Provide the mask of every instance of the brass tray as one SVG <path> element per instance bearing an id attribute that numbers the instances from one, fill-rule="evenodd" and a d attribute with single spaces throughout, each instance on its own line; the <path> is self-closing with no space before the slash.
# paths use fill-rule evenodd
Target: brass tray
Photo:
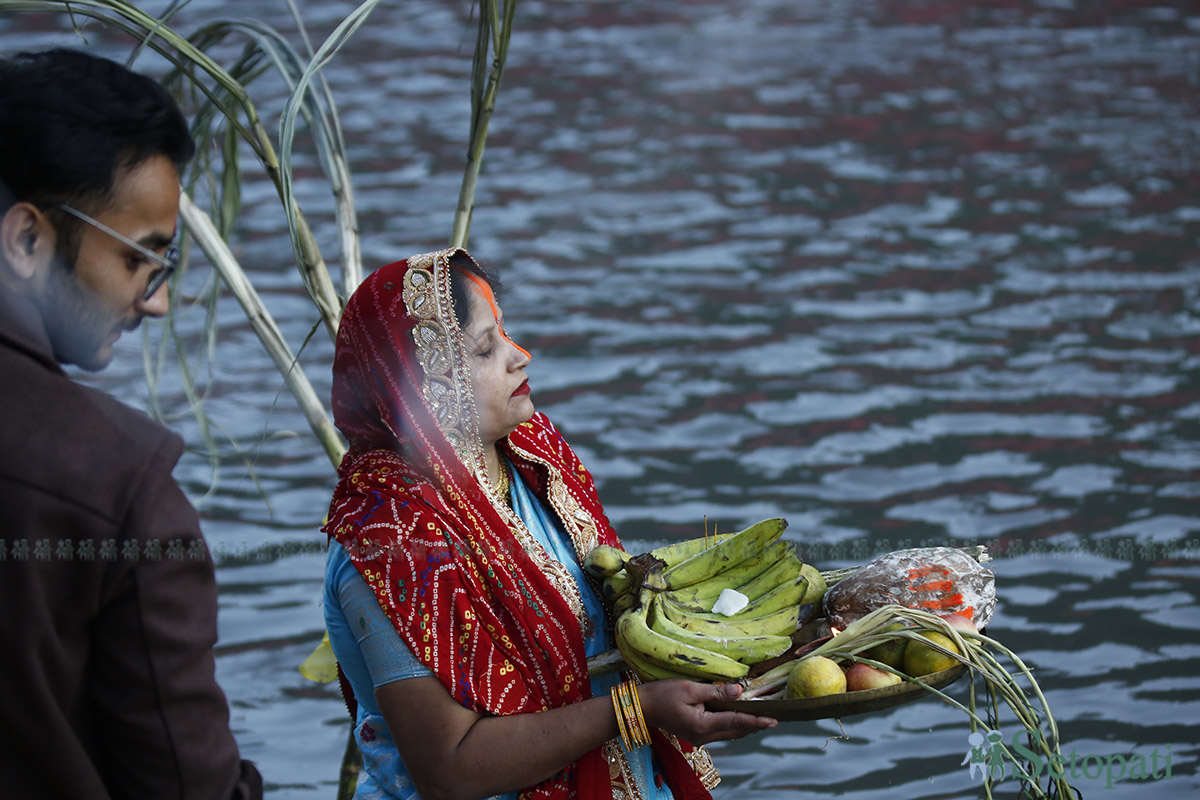
<path id="1" fill-rule="evenodd" d="M 886 687 L 805 699 L 709 701 L 705 706 L 711 711 L 738 711 L 775 718 L 780 721 L 802 721 L 841 717 L 872 712 L 908 703 L 931 695 L 925 688 L 903 680 L 901 683 Z M 959 664 L 950 668 L 922 676 L 922 680 L 933 688 L 941 689 L 960 679 L 968 668 Z"/>

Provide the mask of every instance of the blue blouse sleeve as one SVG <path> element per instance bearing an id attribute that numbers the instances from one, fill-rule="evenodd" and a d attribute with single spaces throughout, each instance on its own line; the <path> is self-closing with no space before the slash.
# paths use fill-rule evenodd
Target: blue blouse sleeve
<path id="1" fill-rule="evenodd" d="M 335 580 L 335 597 L 346 623 L 346 629 L 336 632 L 330 628 L 331 640 L 338 633 L 352 636 L 357 645 L 372 684 L 376 688 L 383 685 L 408 678 L 431 676 L 432 672 L 421 663 L 403 641 L 384 611 L 380 607 L 373 591 L 362 578 L 340 545 L 333 541 L 328 558 L 341 562 L 330 564 Z M 348 664 L 343 663 L 343 669 L 350 679 Z"/>

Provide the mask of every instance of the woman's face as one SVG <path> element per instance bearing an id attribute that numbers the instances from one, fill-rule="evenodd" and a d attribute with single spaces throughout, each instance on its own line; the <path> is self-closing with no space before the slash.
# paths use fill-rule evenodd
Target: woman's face
<path id="1" fill-rule="evenodd" d="M 490 289 L 484 282 L 472 278 L 470 282 L 468 319 L 464 331 L 469 362 L 471 366 L 472 389 L 479 420 L 479 432 L 485 449 L 493 445 L 531 417 L 534 411 L 525 369 L 530 361 L 529 354 L 510 340 L 504 332 L 502 313 L 496 304 Z"/>

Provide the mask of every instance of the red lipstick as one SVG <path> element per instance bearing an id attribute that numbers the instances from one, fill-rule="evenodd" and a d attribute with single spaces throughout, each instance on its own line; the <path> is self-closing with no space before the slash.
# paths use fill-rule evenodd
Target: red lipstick
<path id="1" fill-rule="evenodd" d="M 520 384 L 520 386 L 512 393 L 511 397 L 516 397 L 526 395 L 530 393 L 530 388 L 528 384 L 528 378 Z"/>

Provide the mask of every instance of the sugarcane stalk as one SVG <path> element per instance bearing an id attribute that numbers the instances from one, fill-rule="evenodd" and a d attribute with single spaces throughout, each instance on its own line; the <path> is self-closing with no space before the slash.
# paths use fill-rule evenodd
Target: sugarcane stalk
<path id="1" fill-rule="evenodd" d="M 197 243 L 240 304 L 255 332 L 280 372 L 314 433 L 334 466 L 338 465 L 346 448 L 316 393 L 254 287 L 208 216 L 184 193 L 180 199 L 180 217 Z"/>
<path id="2" fill-rule="evenodd" d="M 349 733 L 339 773 L 339 784 L 337 794 L 337 800 L 352 800 L 356 792 L 361 762 L 359 755 L 359 750 L 355 736 L 355 727 L 352 723 Z"/>
<path id="3" fill-rule="evenodd" d="M 334 200 L 342 253 L 341 278 L 342 298 L 348 298 L 362 281 L 362 260 L 358 224 L 350 171 L 344 155 L 346 151 L 343 134 L 333 94 L 322 72 L 318 77 L 321 89 L 321 94 L 328 109 L 329 136 L 337 146 L 330 151 L 328 175 Z M 294 0 L 287 0 L 287 4 L 311 60 L 315 61 L 317 56 L 308 34 L 307 28 Z"/>
<path id="4" fill-rule="evenodd" d="M 474 204 L 474 193 L 482 163 L 488 129 L 506 60 L 516 0 L 504 0 L 504 19 L 501 25 L 495 0 L 482 0 L 480 7 L 481 18 L 476 50 L 476 61 L 486 57 L 489 31 L 493 55 L 484 90 L 473 98 L 473 122 L 467 156 L 467 163 L 460 189 L 450 239 L 450 247 L 465 247 L 467 241 Z"/>
<path id="5" fill-rule="evenodd" d="M 971 721 L 973 730 L 976 726 L 988 727 L 988 723 L 977 715 L 974 710 L 974 703 L 969 708 L 939 689 L 925 682 L 918 677 L 910 676 L 884 663 L 867 658 L 854 656 L 846 656 L 847 660 L 864 663 L 877 669 L 894 674 L 909 682 L 914 684 L 939 697 L 948 704 L 965 713 Z M 1031 783 L 1035 796 L 1042 797 L 1046 796 L 1036 781 L 1036 776 L 1030 775 L 1004 742 L 1000 742 L 1000 746 L 1010 758 L 1016 768 L 1020 770 L 1027 783 Z"/>
<path id="6" fill-rule="evenodd" d="M 587 670 L 590 679 L 600 675 L 620 671 L 628 666 L 619 650 L 614 648 L 587 659 Z"/>

